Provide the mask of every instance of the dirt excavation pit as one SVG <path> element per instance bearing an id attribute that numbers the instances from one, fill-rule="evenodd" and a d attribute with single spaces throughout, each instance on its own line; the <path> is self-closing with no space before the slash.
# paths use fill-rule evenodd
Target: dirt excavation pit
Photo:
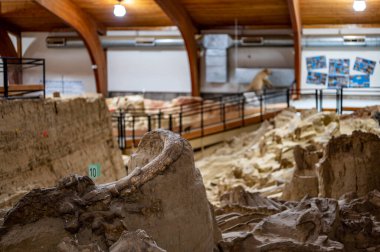
<path id="1" fill-rule="evenodd" d="M 239 136 L 214 149 L 209 149 L 207 157 L 198 160 L 194 163 L 193 152 L 189 143 L 178 135 L 164 130 L 153 131 L 144 136 L 136 152 L 128 162 L 129 175 L 114 182 L 96 185 L 87 177 L 73 175 L 63 178 L 55 187 L 33 190 L 26 195 L 4 216 L 0 230 L 0 251 L 153 251 L 342 251 L 380 251 L 380 164 L 377 158 L 380 144 L 377 108 L 368 108 L 365 113 L 341 117 L 333 113 L 317 113 L 311 110 L 299 113 L 292 109 L 285 110 L 270 122 L 264 122 L 257 131 Z"/>

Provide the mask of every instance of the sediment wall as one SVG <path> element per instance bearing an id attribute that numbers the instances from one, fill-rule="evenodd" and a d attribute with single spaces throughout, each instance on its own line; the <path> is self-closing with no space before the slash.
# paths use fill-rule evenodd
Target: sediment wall
<path id="1" fill-rule="evenodd" d="M 96 179 L 96 183 L 112 181 L 126 175 L 119 149 L 115 140 L 112 135 L 110 116 L 105 103 L 104 99 L 92 98 L 75 98 L 77 99 L 53 100 L 26 100 L 0 101 L 0 206 L 5 206 L 12 203 L 29 190 L 38 187 L 49 187 L 55 185 L 59 179 L 69 174 L 87 175 L 89 164 L 100 164 L 101 176 Z"/>

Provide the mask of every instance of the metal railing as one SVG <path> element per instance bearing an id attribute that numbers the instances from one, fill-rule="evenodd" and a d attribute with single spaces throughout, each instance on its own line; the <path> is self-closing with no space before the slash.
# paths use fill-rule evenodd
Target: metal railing
<path id="1" fill-rule="evenodd" d="M 137 109 L 135 108 L 115 111 L 112 116 L 115 131 L 114 133 L 117 137 L 120 149 L 125 149 L 128 147 L 136 147 L 139 139 L 147 132 L 155 129 L 162 128 L 170 130 L 191 139 L 206 136 L 241 127 L 262 121 L 286 108 L 290 107 L 293 97 L 297 94 L 313 96 L 315 100 L 315 108 L 319 111 L 324 111 L 324 99 L 328 96 L 335 96 L 335 109 L 336 113 L 341 114 L 346 109 L 343 105 L 344 99 L 344 95 L 349 95 L 353 92 L 370 92 L 363 89 L 351 90 L 340 88 L 338 89 L 304 89 L 300 90 L 290 89 L 279 89 L 263 90 L 261 94 L 253 93 L 240 93 L 229 95 L 223 95 L 183 105 L 153 109 Z M 380 95 L 380 89 L 375 89 L 378 95 Z"/>
<path id="2" fill-rule="evenodd" d="M 2 93 L 4 98 L 7 99 L 14 97 L 14 98 L 21 99 L 23 95 L 38 92 L 42 92 L 44 99 L 46 96 L 46 70 L 45 59 L 33 58 L 26 58 L 4 57 L 0 57 L 0 73 L 3 77 L 3 91 Z M 25 70 L 32 68 L 38 68 L 39 66 L 41 69 L 41 88 L 35 89 L 22 89 L 24 83 L 21 83 L 23 78 L 16 75 L 22 75 Z M 10 90 L 10 79 L 16 78 L 20 82 L 16 83 L 19 88 L 15 91 Z M 25 98 L 38 98 L 41 96 L 37 95 L 38 96 L 29 96 Z M 28 85 L 25 85 L 26 88 Z"/>
<path id="3" fill-rule="evenodd" d="M 135 147 L 138 141 L 145 133 L 155 129 L 162 128 L 167 129 L 182 135 L 193 137 L 201 137 L 245 126 L 246 121 L 253 118 L 259 118 L 261 121 L 265 119 L 265 114 L 281 110 L 289 106 L 291 92 L 287 89 L 279 90 L 268 90 L 258 95 L 254 93 L 241 93 L 232 95 L 215 97 L 209 99 L 171 107 L 166 107 L 155 109 L 136 109 L 118 110 L 113 113 L 112 120 L 117 137 L 120 149 L 126 149 L 128 141 Z"/>

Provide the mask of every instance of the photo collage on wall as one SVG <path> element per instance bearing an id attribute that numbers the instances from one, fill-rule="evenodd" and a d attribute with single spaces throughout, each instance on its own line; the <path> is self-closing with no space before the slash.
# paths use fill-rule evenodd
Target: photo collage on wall
<path id="1" fill-rule="evenodd" d="M 313 71 L 314 70 L 321 69 L 325 69 L 327 66 L 326 56 L 317 56 L 315 57 L 310 57 L 306 58 L 307 69 L 308 73 L 306 83 L 308 84 L 321 85 L 325 85 L 326 83 L 327 78 L 327 74 L 319 72 Z"/>
<path id="2" fill-rule="evenodd" d="M 358 57 L 356 59 L 353 66 L 353 70 L 363 73 L 364 74 L 350 74 L 350 59 L 329 59 L 328 74 L 321 71 L 327 71 L 327 61 L 326 56 L 315 56 L 306 58 L 307 69 L 308 73 L 306 81 L 307 84 L 320 85 L 326 85 L 326 81 L 328 88 L 370 88 L 370 75 L 373 75 L 375 70 L 376 65 L 376 61 L 371 60 Z"/>

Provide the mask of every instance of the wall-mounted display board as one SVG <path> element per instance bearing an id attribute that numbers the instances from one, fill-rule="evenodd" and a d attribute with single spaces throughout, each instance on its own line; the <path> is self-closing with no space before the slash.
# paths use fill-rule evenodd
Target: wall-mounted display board
<path id="1" fill-rule="evenodd" d="M 380 60 L 380 51 L 369 48 L 359 48 L 349 49 L 343 48 L 341 49 L 311 48 L 303 51 L 302 68 L 302 81 L 301 88 L 346 88 L 365 88 L 380 87 L 380 70 L 377 64 Z"/>
<path id="2" fill-rule="evenodd" d="M 85 92 L 85 88 L 82 81 L 59 80 L 47 80 L 46 83 L 46 94 L 49 95 L 53 94 L 55 92 L 60 92 L 61 94 L 72 95 L 83 95 Z"/>

